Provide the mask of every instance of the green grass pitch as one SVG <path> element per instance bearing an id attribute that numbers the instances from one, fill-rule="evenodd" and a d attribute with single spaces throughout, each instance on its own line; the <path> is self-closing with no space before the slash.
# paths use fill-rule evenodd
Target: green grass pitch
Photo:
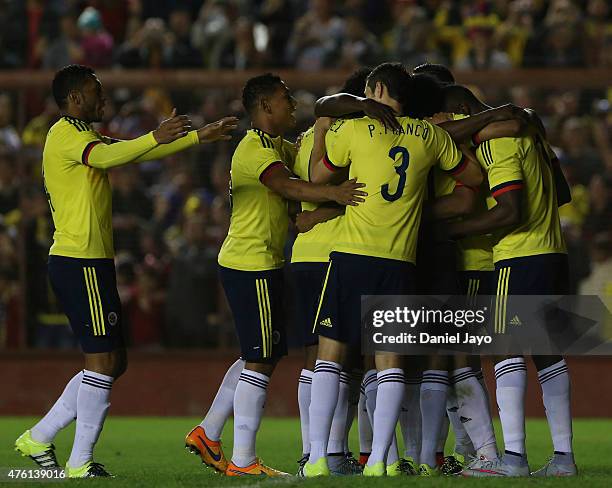
<path id="1" fill-rule="evenodd" d="M 103 463 L 117 477 L 111 480 L 71 480 L 70 484 L 75 486 L 152 487 L 204 486 L 209 487 L 284 487 L 301 485 L 307 487 L 397 487 L 412 484 L 439 487 L 476 485 L 486 487 L 567 486 L 612 487 L 612 420 L 597 420 L 579 419 L 574 422 L 574 438 L 577 462 L 580 470 L 579 477 L 571 479 L 492 479 L 428 478 L 407 477 L 374 479 L 358 477 L 303 480 L 295 478 L 285 479 L 264 479 L 226 478 L 200 465 L 198 457 L 188 454 L 183 447 L 183 436 L 201 419 L 191 418 L 132 418 L 111 416 L 107 421 L 96 450 L 96 460 Z M 297 460 L 300 456 L 301 446 L 298 419 L 290 419 L 264 418 L 258 438 L 258 453 L 267 464 L 294 474 Z M 31 460 L 18 456 L 13 450 L 13 440 L 36 420 L 29 417 L 1 417 L 0 422 L 0 467 L 29 468 L 35 466 Z M 541 466 L 552 451 L 546 421 L 533 419 L 527 423 L 528 451 L 532 470 Z M 68 456 L 74 431 L 72 426 L 61 433 L 55 441 L 59 461 L 64 464 Z M 226 426 L 223 438 L 226 454 L 231 454 L 232 432 L 231 423 Z M 356 428 L 352 431 L 351 445 L 357 450 Z M 3 486 L 34 486 L 30 483 L 10 482 Z M 447 447 L 452 446 L 450 438 Z"/>

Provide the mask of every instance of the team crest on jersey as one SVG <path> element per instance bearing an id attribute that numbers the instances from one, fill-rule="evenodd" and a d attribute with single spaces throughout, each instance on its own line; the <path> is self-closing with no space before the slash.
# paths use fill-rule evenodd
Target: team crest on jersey
<path id="1" fill-rule="evenodd" d="M 117 313 L 113 312 L 110 312 L 108 315 L 108 321 L 111 326 L 112 326 L 116 325 L 118 318 L 118 317 Z"/>

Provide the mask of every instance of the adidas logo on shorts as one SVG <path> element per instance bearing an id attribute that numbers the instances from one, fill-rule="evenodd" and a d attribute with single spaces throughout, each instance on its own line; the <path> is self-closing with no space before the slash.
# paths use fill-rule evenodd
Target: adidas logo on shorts
<path id="1" fill-rule="evenodd" d="M 332 327 L 332 323 L 331 318 L 325 318 L 319 322 L 319 324 L 328 327 Z"/>
<path id="2" fill-rule="evenodd" d="M 517 326 L 522 325 L 522 323 L 518 316 L 516 314 L 509 322 L 510 325 L 514 325 Z"/>

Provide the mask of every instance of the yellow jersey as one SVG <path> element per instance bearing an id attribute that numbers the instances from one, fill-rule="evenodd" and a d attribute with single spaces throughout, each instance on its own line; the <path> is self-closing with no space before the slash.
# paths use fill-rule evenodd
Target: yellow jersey
<path id="1" fill-rule="evenodd" d="M 552 253 L 567 253 L 560 223 L 554 178 L 548 148 L 542 143 L 531 137 L 520 138 L 502 138 L 490 140 L 479 145 L 476 152 L 478 160 L 487 173 L 491 196 L 487 201 L 489 208 L 496 206 L 495 197 L 515 189 L 522 189 L 522 222 L 511 230 L 497 232 L 494 236 L 493 256 L 494 262 L 506 259 Z"/>
<path id="2" fill-rule="evenodd" d="M 341 216 L 315 225 L 309 232 L 299 233 L 296 238 L 293 245 L 291 262 L 327 262 L 331 251 L 333 240 L 337 234 L 340 223 Z M 310 158 L 314 143 L 314 132 L 312 127 L 303 135 L 301 144 L 296 156 L 294 168 L 294 173 L 305 181 L 310 181 L 309 170 Z M 319 205 L 315 203 L 305 202 L 301 202 L 302 211 L 311 211 L 316 209 Z"/>
<path id="3" fill-rule="evenodd" d="M 280 195 L 267 188 L 262 182 L 266 172 L 277 165 L 284 164 L 292 171 L 296 152 L 294 145 L 280 136 L 274 137 L 258 129 L 250 129 L 245 135 L 234 152 L 231 163 L 230 198 L 232 209 L 228 234 L 222 245 L 218 258 L 219 265 L 229 268 L 244 271 L 261 271 L 281 268 L 284 264 L 284 255 L 283 251 L 288 227 L 288 214 L 287 201 Z"/>
<path id="4" fill-rule="evenodd" d="M 107 173 L 110 168 L 128 163 L 162 158 L 199 142 L 197 132 L 193 130 L 186 136 L 170 144 L 158 145 L 152 133 L 127 141 L 112 140 L 99 134 L 87 122 L 68 116 L 64 116 L 50 128 L 44 145 L 42 167 L 45 192 L 50 206 L 55 229 L 49 254 L 77 258 L 114 258 L 112 227 L 112 195 Z"/>
<path id="5" fill-rule="evenodd" d="M 398 131 L 387 130 L 379 121 L 366 117 L 351 120 L 338 119 L 326 134 L 326 154 L 324 162 L 329 169 L 350 166 L 349 176 L 366 185 L 365 190 L 368 194 L 364 202 L 356 206 L 348 206 L 332 250 L 342 252 L 403 261 L 415 263 L 417 241 L 429 170 L 436 164 L 449 173 L 460 172 L 467 163 L 447 132 L 429 122 L 405 117 L 397 118 L 402 128 Z"/>

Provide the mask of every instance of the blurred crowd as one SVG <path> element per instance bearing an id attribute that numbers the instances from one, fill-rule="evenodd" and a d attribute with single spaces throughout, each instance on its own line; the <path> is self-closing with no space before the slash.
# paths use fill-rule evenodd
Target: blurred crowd
<path id="1" fill-rule="evenodd" d="M 410 68 L 424 61 L 447 63 L 457 69 L 569 66 L 612 66 L 610 7 L 606 1 L 386 1 L 269 0 L 159 1 L 0 1 L 0 68 L 41 67 L 54 69 L 71 62 L 84 62 L 99 67 L 202 67 L 232 69 L 287 66 L 305 69 L 373 64 L 381 60 L 403 60 Z M 230 317 L 217 277 L 216 257 L 229 225 L 229 168 L 232 152 L 248 123 L 241 108 L 239 90 L 221 87 L 215 90 L 176 91 L 170 88 L 110 89 L 100 133 L 119 138 L 132 138 L 155 128 L 175 108 L 190 114 L 195 126 L 232 114 L 241 117 L 241 129 L 231 142 L 198 147 L 164 160 L 111 170 L 117 274 L 129 346 L 149 350 L 173 347 L 224 347 L 236 344 Z M 48 129 L 58 118 L 57 106 L 42 92 L 18 100 L 16 93 L 0 92 L 0 348 L 26 344 L 32 347 L 71 348 L 76 344 L 46 280 L 46 258 L 52 239 L 52 221 L 40 174 L 41 152 Z M 510 102 L 538 110 L 572 188 L 573 202 L 561 209 L 570 255 L 573 293 L 612 295 L 612 115 L 609 89 L 569 90 L 520 86 L 502 90 L 492 85 L 472 87 L 490 105 Z M 298 126 L 291 140 L 312 123 L 315 98 L 335 90 L 332 86 L 313 93 L 296 88 Z M 22 127 L 15 120 L 19 102 L 26 105 L 27 118 Z M 27 35 L 27 43 L 13 37 Z"/>
<path id="2" fill-rule="evenodd" d="M 458 69 L 506 69 L 514 67 L 612 67 L 612 6 L 606 0 L 256 0 L 0 0 L 0 69 L 21 67 L 54 69 L 72 63 L 87 63 L 97 68 L 184 68 L 229 69 L 295 67 L 306 70 L 334 67 L 350 68 L 391 58 L 410 64 L 419 64 L 425 60 L 442 63 Z"/>

